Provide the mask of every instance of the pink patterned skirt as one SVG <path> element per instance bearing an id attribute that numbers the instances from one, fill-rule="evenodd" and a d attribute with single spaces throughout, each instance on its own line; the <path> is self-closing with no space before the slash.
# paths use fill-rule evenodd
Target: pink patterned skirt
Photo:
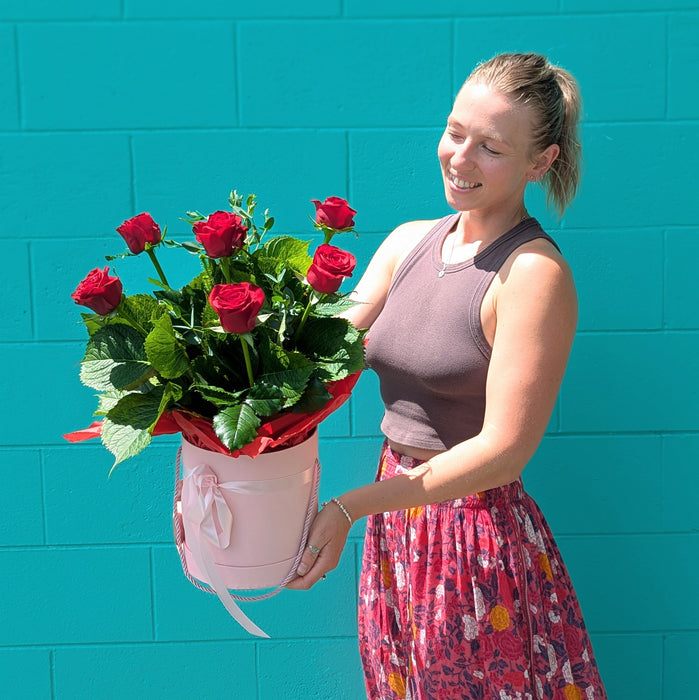
<path id="1" fill-rule="evenodd" d="M 539 508 L 519 481 L 454 501 L 372 516 L 368 519 L 359 592 L 359 628 L 360 650 L 369 700 L 607 700 L 574 590 L 555 542 Z M 386 445 L 380 459 L 378 481 L 408 471 L 421 462 L 395 453 Z"/>

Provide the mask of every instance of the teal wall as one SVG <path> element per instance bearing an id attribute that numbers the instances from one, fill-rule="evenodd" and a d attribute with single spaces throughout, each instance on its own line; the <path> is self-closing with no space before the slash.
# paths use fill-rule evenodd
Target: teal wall
<path id="1" fill-rule="evenodd" d="M 436 160 L 437 139 L 455 91 L 474 63 L 504 49 L 545 52 L 578 75 L 585 99 L 586 180 L 574 207 L 560 223 L 545 213 L 540 193 L 532 192 L 530 206 L 561 244 L 577 276 L 581 308 L 578 337 L 550 430 L 524 478 L 550 520 L 576 584 L 612 700 L 679 700 L 697 695 L 691 669 L 699 655 L 699 507 L 699 312 L 696 264 L 699 254 L 697 65 L 699 57 L 698 0 L 508 0 L 488 4 L 451 0 L 300 0 L 198 0 L 4 0 L 0 5 L 0 204 L 2 327 L 0 361 L 5 402 L 0 429 L 3 488 L 0 516 L 0 694 L 6 699 L 198 698 L 359 700 L 364 695 L 355 640 L 354 605 L 362 525 L 356 525 L 339 568 L 310 593 L 291 592 L 245 608 L 273 639 L 249 638 L 228 617 L 216 599 L 195 590 L 181 574 L 169 523 L 175 440 L 168 437 L 106 478 L 112 460 L 96 442 L 70 447 L 60 435 L 88 424 L 94 405 L 92 392 L 80 386 L 76 364 L 83 355 L 83 330 L 69 292 L 105 254 L 124 250 L 114 226 L 145 209 L 174 232 L 187 233 L 179 217 L 188 209 L 220 209 L 231 187 L 256 193 L 277 218 L 279 232 L 308 233 L 309 199 L 345 195 L 356 209 L 360 238 L 349 244 L 364 265 L 386 232 L 405 219 L 446 214 Z M 380 442 L 376 381 L 367 374 L 350 402 L 322 426 L 323 498 L 371 478 Z M 129 292 L 141 287 L 148 269 L 139 262 L 118 268 Z"/>

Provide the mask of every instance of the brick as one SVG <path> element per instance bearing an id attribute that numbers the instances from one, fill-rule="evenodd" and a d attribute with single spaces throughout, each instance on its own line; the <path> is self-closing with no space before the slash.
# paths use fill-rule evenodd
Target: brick
<path id="1" fill-rule="evenodd" d="M 578 330 L 649 330 L 663 328 L 663 230 L 654 229 L 564 230 L 557 234 L 556 238 L 573 270 L 579 297 Z M 604 237 L 604 244 L 600 246 L 600 237 Z"/>
<path id="2" fill-rule="evenodd" d="M 605 634 L 593 636 L 592 643 L 603 681 L 609 698 L 636 700 L 657 700 L 662 697 L 663 636 L 659 634 Z"/>
<path id="3" fill-rule="evenodd" d="M 180 23 L 119 23 L 96 24 L 33 24 L 20 27 L 20 52 L 24 91 L 26 125 L 33 129 L 52 129 L 202 127 L 227 127 L 236 123 L 233 30 L 231 24 L 194 22 Z M 89 95 L 89 99 L 66 99 L 65 76 L 70 76 L 71 94 Z"/>
<path id="4" fill-rule="evenodd" d="M 694 552 L 699 544 L 699 535 L 643 533 L 632 535 L 558 537 L 558 543 L 578 594 L 588 628 L 593 632 L 646 632 L 670 630 L 696 630 L 699 622 L 699 610 L 687 602 L 686 595 L 695 590 L 699 566 L 695 557 L 687 556 L 687 552 Z M 672 571 L 672 582 L 668 581 L 668 569 Z"/>
<path id="5" fill-rule="evenodd" d="M 670 16 L 669 25 L 668 94 L 668 117 L 672 119 L 689 119 L 696 120 L 698 112 L 699 104 L 695 91 L 687 88 L 692 84 L 696 75 L 696 66 L 699 61 L 699 43 L 697 37 L 699 30 L 699 13 L 677 13 Z M 698 9 L 695 1 L 689 9 Z"/>
<path id="6" fill-rule="evenodd" d="M 345 0 L 345 14 L 350 17 L 382 17 L 391 18 L 414 17 L 443 17 L 447 18 L 464 17 L 493 14 L 493 7 L 486 4 L 465 3 L 461 0 L 439 0 L 429 3 L 425 3 L 420 0 L 385 0 L 379 4 L 370 0 Z M 516 0 L 506 0 L 497 4 L 497 11 L 500 16 L 508 14 L 533 14 L 557 11 L 558 7 L 556 0 L 537 0 L 524 5 Z"/>
<path id="7" fill-rule="evenodd" d="M 36 21 L 57 20 L 61 21 L 82 20 L 118 19 L 121 15 L 120 0 L 101 0 L 97 4 L 91 0 L 67 0 L 58 4 L 48 0 L 4 0 L 0 9 L 0 20 L 9 21 Z"/>
<path id="8" fill-rule="evenodd" d="M 666 637 L 664 651 L 663 698 L 670 700 L 693 697 L 696 693 L 696 682 L 695 677 L 691 670 L 699 657 L 699 634 L 696 630 L 688 633 L 670 634 Z"/>
<path id="9" fill-rule="evenodd" d="M 19 230 L 26 237 L 46 239 L 64 237 L 70 241 L 87 236 L 94 236 L 113 229 L 113 220 L 131 208 L 130 196 L 131 178 L 127 137 L 122 135 L 94 134 L 40 134 L 0 135 L 0 145 L 3 155 L 0 165 L 0 189 L 3 193 L 3 219 L 0 225 L 0 238 L 16 238 Z"/>
<path id="10" fill-rule="evenodd" d="M 30 698 L 51 698 L 50 657 L 50 650 L 40 649 L 2 649 L 0 653 L 0 678 L 2 679 L 4 700 L 26 700 Z"/>
<path id="11" fill-rule="evenodd" d="M 93 390 L 80 385 L 77 363 L 83 358 L 83 349 L 74 344 L 0 344 L 0 360 L 7 371 L 4 381 L 5 392 L 18 399 L 4 406 L 0 423 L 0 445 L 29 445 L 64 444 L 62 434 L 87 426 L 92 420 L 91 416 L 96 406 Z M 37 420 L 37 411 L 41 407 L 41 420 Z"/>
<path id="12" fill-rule="evenodd" d="M 17 81 L 16 47 L 14 29 L 10 26 L 0 25 L 0 67 L 0 92 L 3 96 L 0 106 L 0 130 L 16 130 L 19 126 L 19 109 Z M 4 10 L 0 8 L 0 19 Z"/>
<path id="13" fill-rule="evenodd" d="M 682 164 L 682 172 L 692 172 L 699 168 L 699 152 L 695 146 L 699 138 L 699 125 L 690 123 L 682 124 L 665 123 L 661 124 L 590 124 L 583 128 L 583 151 L 586 164 L 580 193 L 563 221 L 565 227 L 597 229 L 602 221 L 604 226 L 621 228 L 682 226 L 699 218 L 699 200 L 695 196 L 692 178 L 668 177 L 668 173 L 677 172 L 678 164 Z M 624 172 L 630 176 L 614 178 L 613 197 L 610 188 L 610 168 L 619 163 L 624 163 Z M 643 144 L 653 144 L 651 158 Z"/>
<path id="14" fill-rule="evenodd" d="M 6 479 L 3 488 L 3 507 L 0 513 L 0 546 L 40 545 L 44 543 L 44 525 L 42 494 L 42 473 L 40 452 L 36 450 L 25 448 L 23 449 L 3 449 L 0 453 L 0 460 L 11 478 Z"/>
<path id="15" fill-rule="evenodd" d="M 694 262 L 699 256 L 699 229 L 675 229 L 666 232 L 665 264 L 664 308 L 664 319 L 667 328 L 699 328 L 699 305 L 687 302 L 694 297 L 696 290 L 696 267 Z"/>
<path id="16" fill-rule="evenodd" d="M 248 23 L 240 33 L 241 122 L 245 125 L 293 127 L 341 127 L 432 126 L 443 123 L 443 110 L 439 109 L 451 95 L 449 76 L 451 28 L 447 22 L 365 22 L 359 21 L 320 22 Z M 283 60 L 276 51 L 260 52 L 259 46 L 287 46 Z M 387 99 L 387 85 L 392 91 Z M 420 51 L 410 49 L 419 45 Z"/>
<path id="17" fill-rule="evenodd" d="M 356 589 L 354 548 L 348 546 L 342 556 L 338 568 L 328 575 L 328 579 L 308 591 L 283 591 L 273 598 L 256 602 L 240 602 L 240 608 L 273 639 L 296 637 L 324 637 L 328 635 L 356 635 Z M 153 552 L 154 566 L 156 625 L 156 640 L 161 641 L 176 641 L 230 639 L 249 639 L 249 634 L 232 619 L 216 595 L 200 591 L 188 581 L 183 572 L 174 543 L 171 547 L 156 547 Z M 309 617 L 309 609 L 323 612 Z M 241 591 L 242 594 L 255 595 L 255 591 Z"/>
<path id="18" fill-rule="evenodd" d="M 125 641 L 143 641 L 151 639 L 151 607 L 149 557 L 146 549 L 100 548 L 65 549 L 0 550 L 0 562 L 4 575 L 0 583 L 0 612 L 3 622 L 0 632 L 0 645 L 24 645 L 83 644 Z"/>
<path id="19" fill-rule="evenodd" d="M 298 17 L 338 17 L 341 9 L 341 0 L 307 0 L 298 4 L 290 4 L 284 0 L 259 0 L 254 3 L 231 3 L 226 0 L 208 0 L 205 4 L 195 5 L 187 0 L 173 0 L 164 5 L 158 0 L 125 0 L 125 16 L 129 18 L 162 19 L 199 18 L 224 19 L 276 18 L 287 19 Z"/>
<path id="20" fill-rule="evenodd" d="M 45 501 L 47 528 L 47 540 L 49 544 L 85 544 L 172 542 L 172 504 L 177 446 L 153 444 L 137 456 L 121 464 L 109 475 L 114 459 L 98 441 L 93 441 L 78 453 L 77 445 L 46 452 L 46 473 L 51 475 L 47 480 Z M 90 464 L 89 470 L 79 468 L 80 464 Z"/>
<path id="21" fill-rule="evenodd" d="M 191 228 L 179 220 L 187 211 L 196 210 L 206 213 L 227 208 L 230 190 L 235 189 L 242 194 L 256 193 L 260 212 L 268 208 L 275 219 L 274 233 L 302 233 L 310 239 L 315 230 L 308 218 L 316 211 L 310 199 L 323 200 L 330 195 L 345 196 L 347 161 L 344 135 L 340 133 L 300 132 L 235 131 L 230 133 L 174 134 L 139 134 L 134 137 L 134 151 L 137 210 L 149 210 L 158 222 L 169 223 L 168 234 L 180 233 L 192 238 Z"/>
<path id="22" fill-rule="evenodd" d="M 696 474 L 696 469 L 699 462 L 699 434 L 663 436 L 663 452 L 662 465 L 663 469 L 662 500 L 662 516 L 664 529 L 670 531 L 699 532 L 699 512 L 696 507 L 699 500 L 699 481 Z"/>
<path id="23" fill-rule="evenodd" d="M 11 304 L 7 304 L 3 320 L 2 340 L 27 341 L 32 339 L 32 325 L 31 296 L 29 272 L 29 250 L 26 241 L 7 240 L 3 245 L 3 257 L 0 270 L 0 298 L 11 300 Z"/>
<path id="24" fill-rule="evenodd" d="M 699 333 L 640 333 L 584 334 L 577 337 L 561 392 L 561 430 L 566 431 L 629 431 L 696 430 L 696 409 L 699 399 Z"/>
<path id="25" fill-rule="evenodd" d="M 307 641 L 273 642 L 260 646 L 259 700 L 272 700 L 276 698 L 332 698 L 336 700 L 356 700 L 364 697 L 364 685 L 357 644 L 355 639 L 329 639 L 320 641 Z"/>
<path id="26" fill-rule="evenodd" d="M 663 530 L 661 514 L 662 474 L 661 437 L 647 435 L 629 436 L 591 435 L 546 437 L 524 472 L 525 487 L 538 502 L 555 534 L 659 532 Z"/>
<path id="27" fill-rule="evenodd" d="M 614 120 L 643 119 L 663 118 L 665 109 L 665 25 L 654 16 L 636 15 L 564 15 L 553 16 L 505 18 L 498 16 L 487 19 L 460 20 L 456 21 L 455 66 L 455 90 L 459 87 L 476 64 L 502 51 L 511 51 L 521 47 L 547 55 L 551 61 L 571 71 L 580 84 L 586 121 Z M 584 52 L 578 50 L 580 36 L 585 36 L 586 48 Z M 643 52 L 639 54 L 638 45 L 643 45 Z M 625 172 L 644 172 L 629 169 Z M 607 39 L 614 36 L 613 43 Z"/>
<path id="28" fill-rule="evenodd" d="M 59 648 L 55 654 L 56 698 L 147 698 L 151 700 L 166 700 L 173 697 L 196 698 L 255 698 L 255 648 L 253 644 L 228 643 L 194 644 L 159 644 L 133 646 L 119 645 L 91 648 Z"/>

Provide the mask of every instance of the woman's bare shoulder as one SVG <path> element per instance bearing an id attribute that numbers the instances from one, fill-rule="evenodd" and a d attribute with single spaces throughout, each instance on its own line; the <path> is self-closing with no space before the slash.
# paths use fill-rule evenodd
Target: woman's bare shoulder
<path id="1" fill-rule="evenodd" d="M 408 255 L 432 229 L 440 219 L 433 219 L 431 220 L 416 220 L 405 222 L 394 229 L 387 237 L 382 245 L 383 252 L 391 261 L 394 272 L 403 261 Z"/>

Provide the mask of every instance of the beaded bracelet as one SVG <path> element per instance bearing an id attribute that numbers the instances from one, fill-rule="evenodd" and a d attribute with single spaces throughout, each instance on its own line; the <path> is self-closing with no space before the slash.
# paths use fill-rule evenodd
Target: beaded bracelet
<path id="1" fill-rule="evenodd" d="M 329 500 L 336 504 L 347 519 L 351 528 L 353 521 L 349 513 L 345 507 L 338 498 L 333 497 Z M 324 508 L 329 502 L 323 502 L 320 506 Z"/>

